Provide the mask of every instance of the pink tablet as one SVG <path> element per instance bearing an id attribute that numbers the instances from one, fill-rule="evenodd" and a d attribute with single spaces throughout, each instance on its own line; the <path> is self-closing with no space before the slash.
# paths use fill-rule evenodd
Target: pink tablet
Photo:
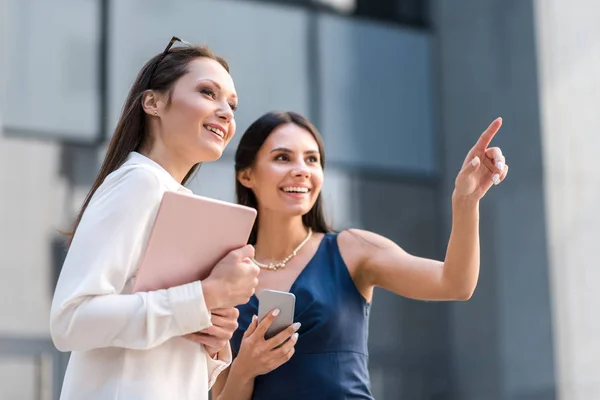
<path id="1" fill-rule="evenodd" d="M 139 265 L 132 292 L 149 291 L 168 288 L 204 279 L 209 275 L 213 267 L 229 252 L 246 245 L 257 214 L 256 210 L 252 208 L 196 195 L 176 192 L 165 192 L 162 200 L 147 244 Z"/>

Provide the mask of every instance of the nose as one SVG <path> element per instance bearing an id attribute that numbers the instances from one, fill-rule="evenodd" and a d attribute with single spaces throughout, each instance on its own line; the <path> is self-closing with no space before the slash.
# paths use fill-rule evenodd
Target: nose
<path id="1" fill-rule="evenodd" d="M 305 163 L 299 163 L 292 171 L 292 175 L 296 178 L 305 178 L 307 179 L 311 177 L 310 171 Z"/>
<path id="2" fill-rule="evenodd" d="M 217 117 L 221 120 L 228 123 L 233 119 L 234 114 L 232 109 L 230 105 L 226 102 L 223 103 L 218 109 L 216 113 Z"/>

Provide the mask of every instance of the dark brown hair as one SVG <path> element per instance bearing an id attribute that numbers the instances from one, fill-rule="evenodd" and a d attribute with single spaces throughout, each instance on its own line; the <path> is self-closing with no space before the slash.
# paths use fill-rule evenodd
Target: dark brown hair
<path id="1" fill-rule="evenodd" d="M 308 131 L 314 138 L 317 143 L 320 154 L 320 162 L 323 169 L 325 165 L 325 157 L 323 141 L 319 132 L 308 119 L 299 114 L 292 112 L 270 112 L 263 115 L 251 124 L 242 136 L 235 155 L 236 186 L 237 203 L 258 209 L 258 201 L 253 191 L 241 184 L 237 177 L 240 172 L 249 168 L 254 164 L 258 152 L 271 133 L 281 125 L 292 123 Z M 332 231 L 324 216 L 322 195 L 320 192 L 315 203 L 309 212 L 302 216 L 304 225 L 311 228 L 315 232 L 328 233 Z M 249 244 L 256 244 L 258 227 L 260 216 L 259 215 L 253 228 L 249 240 Z"/>
<path id="2" fill-rule="evenodd" d="M 98 188 L 109 174 L 116 170 L 124 163 L 131 152 L 140 150 L 147 142 L 148 136 L 146 118 L 148 117 L 143 109 L 142 104 L 143 95 L 147 90 L 151 90 L 167 94 L 169 106 L 174 85 L 177 80 L 188 72 L 188 64 L 196 58 L 208 58 L 219 62 L 229 73 L 229 66 L 225 59 L 217 56 L 206 46 L 189 45 L 168 49 L 161 53 L 156 55 L 145 64 L 138 74 L 130 90 L 124 105 L 122 113 L 111 140 L 100 170 L 88 194 L 76 219 L 72 232 L 67 234 L 70 242 L 91 199 Z M 183 185 L 191 178 L 200 164 L 196 164 L 186 175 L 182 182 Z"/>

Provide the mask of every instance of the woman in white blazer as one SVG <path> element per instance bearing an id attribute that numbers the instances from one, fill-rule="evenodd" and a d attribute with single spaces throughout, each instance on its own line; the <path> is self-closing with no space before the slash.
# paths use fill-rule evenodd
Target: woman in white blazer
<path id="1" fill-rule="evenodd" d="M 58 281 L 52 305 L 50 323 L 52 339 L 59 350 L 72 352 L 63 385 L 61 399 L 111 400 L 160 399 L 205 399 L 218 374 L 232 362 L 228 341 L 237 326 L 237 310 L 233 307 L 247 302 L 254 292 L 259 270 L 249 259 L 255 254 L 251 245 L 233 251 L 218 263 L 208 279 L 168 289 L 131 294 L 131 288 L 140 256 L 148 237 L 164 191 L 190 192 L 184 185 L 200 163 L 218 159 L 235 132 L 234 113 L 238 100 L 227 62 L 204 47 L 189 45 L 172 47 L 179 39 L 174 37 L 165 50 L 144 64 L 132 86 L 99 173 L 83 205 L 69 239 L 69 250 Z"/>

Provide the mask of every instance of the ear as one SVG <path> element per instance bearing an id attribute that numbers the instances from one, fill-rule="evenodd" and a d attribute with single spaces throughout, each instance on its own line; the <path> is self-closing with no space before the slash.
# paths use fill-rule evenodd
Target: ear
<path id="1" fill-rule="evenodd" d="M 152 90 L 146 90 L 142 96 L 141 104 L 143 109 L 145 113 L 152 116 L 156 116 L 160 114 L 159 105 L 159 99 L 156 93 Z"/>
<path id="2" fill-rule="evenodd" d="M 251 189 L 253 185 L 252 173 L 251 168 L 247 168 L 237 173 L 237 177 L 238 181 L 245 187 Z"/>

